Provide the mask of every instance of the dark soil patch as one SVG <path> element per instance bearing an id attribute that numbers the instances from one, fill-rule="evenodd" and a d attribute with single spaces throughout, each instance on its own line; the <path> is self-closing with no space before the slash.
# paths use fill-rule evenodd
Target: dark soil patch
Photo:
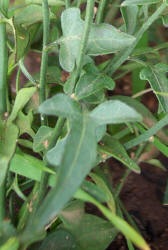
<path id="1" fill-rule="evenodd" d="M 167 173 L 160 169 L 155 167 L 148 164 L 144 164 L 141 166 L 142 172 L 140 175 L 131 173 L 127 180 L 121 193 L 120 197 L 128 211 L 136 223 L 140 230 L 142 234 L 151 247 L 152 250 L 168 250 L 168 207 L 163 205 L 163 199 L 165 188 L 166 181 L 167 177 Z M 123 236 L 119 234 L 115 241 L 109 246 L 108 250 L 128 250 L 125 240 Z M 121 166 L 115 163 L 111 162 L 112 168 L 112 175 L 115 181 L 122 174 L 123 170 Z M 168 160 L 162 157 L 162 161 L 165 162 Z"/>

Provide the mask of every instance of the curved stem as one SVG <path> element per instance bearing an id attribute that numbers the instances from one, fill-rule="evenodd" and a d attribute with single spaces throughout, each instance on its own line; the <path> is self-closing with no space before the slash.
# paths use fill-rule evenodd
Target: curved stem
<path id="1" fill-rule="evenodd" d="M 100 24 L 101 23 L 103 18 L 104 10 L 106 3 L 107 0 L 101 0 L 99 4 L 99 5 L 96 17 L 96 24 Z"/>
<path id="2" fill-rule="evenodd" d="M 0 116 L 3 116 L 3 113 L 5 113 L 7 108 L 6 94 L 7 82 L 8 63 L 7 45 L 6 30 L 6 24 L 4 23 L 0 23 Z"/>
<path id="3" fill-rule="evenodd" d="M 85 24 L 83 32 L 81 39 L 81 43 L 79 53 L 79 57 L 77 59 L 77 67 L 76 69 L 75 84 L 81 72 L 82 68 L 83 59 L 85 54 L 88 40 L 90 30 L 92 22 L 93 16 L 94 0 L 87 0 L 86 15 L 85 20 Z"/>
<path id="4" fill-rule="evenodd" d="M 110 75 L 112 75 L 122 64 L 123 63 L 128 59 L 128 57 L 132 52 L 141 38 L 142 36 L 148 29 L 153 22 L 156 21 L 159 16 L 163 11 L 166 7 L 166 3 L 165 2 L 160 5 L 160 6 L 153 14 L 153 15 L 148 18 L 148 19 L 142 26 L 138 32 L 136 36 L 136 39 L 128 49 L 126 51 L 125 49 L 123 50 L 117 55 L 112 59 L 108 65 L 105 70 L 105 73 L 107 73 Z"/>
<path id="5" fill-rule="evenodd" d="M 50 24 L 49 13 L 48 0 L 43 0 L 42 4 L 43 10 L 43 44 L 42 57 L 41 61 L 40 78 L 40 103 L 44 102 L 46 98 L 46 77 L 48 61 L 48 51 L 45 49 L 48 43 L 49 33 L 49 28 Z M 41 123 L 44 125 L 46 123 L 46 119 L 45 119 L 44 115 L 41 115 Z"/>

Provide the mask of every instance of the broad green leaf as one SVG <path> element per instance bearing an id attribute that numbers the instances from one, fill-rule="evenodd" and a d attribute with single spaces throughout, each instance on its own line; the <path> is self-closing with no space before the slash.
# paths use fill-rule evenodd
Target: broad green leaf
<path id="1" fill-rule="evenodd" d="M 24 26 L 29 26 L 35 23 L 42 21 L 43 17 L 42 12 L 42 7 L 39 5 L 34 4 L 30 4 L 22 9 L 15 17 L 15 23 Z M 50 11 L 50 17 L 53 18 L 54 16 Z"/>
<path id="2" fill-rule="evenodd" d="M 155 4 L 156 3 L 161 2 L 161 0 L 125 0 L 122 4 L 122 6 L 137 5 L 143 5 L 147 4 L 147 5 L 151 4 Z"/>
<path id="3" fill-rule="evenodd" d="M 18 93 L 16 97 L 12 111 L 8 119 L 8 122 L 11 122 L 15 120 L 19 112 L 20 111 L 21 111 L 33 95 L 35 93 L 36 89 L 36 87 L 31 87 L 27 88 L 22 88 Z"/>
<path id="4" fill-rule="evenodd" d="M 48 0 L 48 5 L 51 6 L 64 6 L 65 5 L 65 1 L 59 0 Z M 25 2 L 28 4 L 42 4 L 42 0 L 26 0 Z"/>
<path id="5" fill-rule="evenodd" d="M 148 80 L 155 94 L 156 91 L 156 95 L 162 107 L 165 112 L 168 112 L 168 98 L 165 96 L 161 94 L 157 94 L 157 92 L 166 93 L 168 93 L 168 80 L 166 74 L 168 71 L 168 65 L 161 63 L 160 63 L 153 66 L 148 66 L 148 67 L 143 69 L 140 74 L 140 78 L 143 80 Z"/>
<path id="6" fill-rule="evenodd" d="M 18 249 L 20 244 L 19 245 L 19 240 L 17 238 L 13 237 L 11 238 L 4 244 L 0 247 L 0 250 L 10 250 L 8 249 L 13 250 L 17 250 Z"/>
<path id="7" fill-rule="evenodd" d="M 100 125 L 102 126 L 98 126 L 96 129 L 96 134 L 97 142 L 99 142 L 105 134 L 106 132 L 106 125 Z"/>
<path id="8" fill-rule="evenodd" d="M 38 130 L 34 138 L 33 143 L 33 150 L 34 152 L 38 152 L 46 150 L 48 147 L 50 140 L 52 137 L 53 128 L 52 128 L 45 126 L 41 126 Z"/>
<path id="9" fill-rule="evenodd" d="M 10 221 L 11 220 L 5 220 L 7 221 L 3 221 L 0 225 L 0 246 L 1 246 L 7 242 L 8 240 L 8 239 L 12 238 L 16 236 L 16 230 L 15 228 Z"/>
<path id="10" fill-rule="evenodd" d="M 64 70 L 69 72 L 73 71 L 77 57 L 78 57 L 81 39 L 84 27 L 84 22 L 80 16 L 80 10 L 77 8 L 69 8 L 63 12 L 61 17 L 61 21 L 63 36 L 59 41 L 61 47 L 59 57 L 60 63 Z M 135 38 L 125 33 L 121 32 L 111 25 L 103 23 L 98 25 L 92 24 L 88 39 L 87 52 L 88 55 L 102 55 L 116 52 L 121 50 L 129 46 L 134 42 Z"/>
<path id="11" fill-rule="evenodd" d="M 31 109 L 27 115 L 25 115 L 21 110 L 18 114 L 15 122 L 17 126 L 19 129 L 19 135 L 21 135 L 25 133 L 29 134 L 32 138 L 36 135 L 35 134 L 31 127 L 33 119 L 33 114 Z"/>
<path id="12" fill-rule="evenodd" d="M 113 227 L 111 223 L 97 216 L 90 214 L 84 214 L 78 224 L 73 227 L 72 226 L 68 227 L 64 227 L 71 232 L 72 236 L 73 235 L 80 250 L 103 250 L 107 248 L 110 243 L 114 240 L 118 233 L 118 230 L 117 230 Z"/>
<path id="13" fill-rule="evenodd" d="M 66 204 L 72 197 L 76 190 L 78 189 L 82 182 L 93 166 L 96 160 L 96 147 L 95 124 L 88 118 L 86 113 L 84 112 L 83 116 L 76 123 L 76 120 L 72 121 L 71 130 L 66 143 L 65 149 L 62 160 L 61 165 L 58 170 L 57 182 L 54 188 L 50 190 L 44 201 L 42 206 L 38 209 L 37 213 L 32 223 L 29 224 L 27 229 L 28 231 L 30 227 L 40 232 L 46 224 L 50 222 L 63 208 Z"/>
<path id="14" fill-rule="evenodd" d="M 56 95 L 42 103 L 39 107 L 39 112 L 47 115 L 60 116 L 71 119 L 73 118 L 78 118 L 76 117 L 80 116 L 80 109 L 77 102 L 76 102 L 68 96 L 64 94 L 58 94 Z"/>
<path id="15" fill-rule="evenodd" d="M 0 0 L 0 12 L 6 17 L 8 17 L 8 9 L 10 0 Z"/>
<path id="16" fill-rule="evenodd" d="M 131 122 L 140 121 L 142 120 L 142 116 L 134 109 L 123 102 L 118 100 L 109 100 L 111 101 L 107 101 L 99 105 L 91 112 L 89 116 L 96 122 L 100 125 L 107 124 L 113 124 Z"/>
<path id="17" fill-rule="evenodd" d="M 66 207 L 59 213 L 59 217 L 60 217 L 62 222 L 63 222 L 65 228 L 69 230 L 77 226 L 81 223 L 80 222 L 85 213 L 84 202 L 83 202 L 80 200 L 71 200 Z"/>
<path id="18" fill-rule="evenodd" d="M 45 249 L 54 250 L 77 250 L 79 249 L 74 238 L 72 234 L 64 229 L 60 229 L 48 235 L 42 243 L 40 247 L 39 246 L 39 250 L 47 250 Z"/>
<path id="19" fill-rule="evenodd" d="M 138 6 L 128 6 L 120 8 L 121 10 L 122 15 L 124 20 L 126 31 L 127 33 L 132 35 L 132 33 L 133 35 L 136 27 L 136 25 L 138 14 L 138 10 L 139 10 Z"/>
<path id="20" fill-rule="evenodd" d="M 101 91 L 101 90 L 97 92 L 92 95 L 85 98 L 82 100 L 89 104 L 98 104 L 102 103 L 105 99 L 105 95 L 103 91 Z"/>
<path id="21" fill-rule="evenodd" d="M 22 26 L 18 25 L 17 26 L 14 22 L 13 24 L 15 31 L 15 56 L 17 61 L 22 58 L 25 54 L 25 52 L 29 44 L 30 40 L 30 35 L 28 30 L 25 30 Z"/>
<path id="22" fill-rule="evenodd" d="M 48 151 L 46 155 L 46 158 L 49 164 L 56 167 L 60 165 L 63 158 L 65 147 L 67 142 L 68 136 L 66 136 L 66 137 L 60 140 L 59 139 L 55 147 Z"/>
<path id="23" fill-rule="evenodd" d="M 81 186 L 81 190 L 82 189 L 86 192 L 90 194 L 92 196 L 97 200 L 101 202 L 108 202 L 109 198 L 107 194 L 106 196 L 106 192 L 100 187 L 91 182 L 84 180 Z"/>
<path id="24" fill-rule="evenodd" d="M 101 73 L 99 74 L 90 74 L 86 73 L 81 76 L 77 84 L 75 91 L 75 98 L 77 98 L 79 100 L 89 96 L 101 90 L 102 89 L 106 88 L 110 90 L 113 90 L 115 86 L 115 83 L 112 78 L 108 76 Z"/>
<path id="25" fill-rule="evenodd" d="M 14 172 L 20 175 L 27 177 L 27 178 L 39 181 L 42 173 L 44 171 L 53 174 L 55 174 L 55 172 L 44 165 L 43 161 L 40 160 L 34 157 L 27 154 L 21 153 L 15 153 L 15 154 L 10 163 L 10 171 Z"/>
<path id="26" fill-rule="evenodd" d="M 123 102 L 137 111 L 137 112 L 141 114 L 143 118 L 143 122 L 149 126 L 151 126 L 157 121 L 153 114 L 141 103 L 135 99 L 131 98 L 132 97 L 124 96 L 116 95 L 111 98 L 111 100 L 121 100 L 119 101 Z"/>
<path id="27" fill-rule="evenodd" d="M 102 188 L 108 197 L 108 199 L 107 204 L 109 208 L 112 212 L 113 213 L 115 214 L 116 210 L 114 198 L 112 193 L 105 182 L 100 176 L 96 174 L 91 172 L 89 175 L 97 185 L 98 186 Z"/>
<path id="28" fill-rule="evenodd" d="M 137 173 L 140 173 L 140 169 L 138 165 L 129 157 L 125 149 L 120 142 L 116 139 L 110 136 L 106 135 L 103 139 L 103 146 L 99 146 L 100 153 L 101 152 L 102 152 L 113 157 L 121 162 L 126 166 L 133 171 Z"/>
<path id="29" fill-rule="evenodd" d="M 18 128 L 13 124 L 12 123 L 10 124 L 3 122 L 2 124 L 0 121 L 0 185 L 3 185 L 3 183 L 5 180 L 8 169 L 8 166 L 11 159 L 15 151 L 17 139 L 18 137 Z"/>
<path id="30" fill-rule="evenodd" d="M 120 231 L 129 239 L 138 247 L 143 250 L 150 250 L 150 248 L 148 245 L 139 233 L 138 233 L 125 221 L 118 216 L 112 213 L 111 212 L 110 210 L 97 201 L 91 196 L 82 190 L 78 190 L 75 194 L 75 197 L 86 202 L 89 202 L 93 204 L 99 208 L 99 209 L 108 220 Z"/>

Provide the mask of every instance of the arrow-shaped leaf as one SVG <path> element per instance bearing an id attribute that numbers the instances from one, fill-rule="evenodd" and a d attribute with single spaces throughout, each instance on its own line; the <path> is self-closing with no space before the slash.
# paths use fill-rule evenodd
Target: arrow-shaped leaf
<path id="1" fill-rule="evenodd" d="M 99 105 L 90 113 L 90 117 L 100 125 L 107 124 L 113 124 L 129 122 L 141 121 L 142 120 L 142 116 L 133 108 L 129 106 L 125 103 L 121 101 L 117 100 L 109 100 L 111 101 L 107 101 Z"/>
<path id="2" fill-rule="evenodd" d="M 63 12 L 61 17 L 61 21 L 63 36 L 59 41 L 61 46 L 60 51 L 59 57 L 60 63 L 64 70 L 71 72 L 74 68 L 76 59 L 78 57 L 81 39 L 84 27 L 84 22 L 80 16 L 80 10 L 77 8 L 69 8 Z M 132 36 L 122 32 L 117 29 L 111 25 L 107 24 L 103 24 L 95 25 L 97 24 L 92 24 L 88 40 L 87 51 L 86 49 L 88 55 L 102 55 L 116 52 L 121 50 L 129 46 L 134 42 L 135 38 Z"/>
<path id="3" fill-rule="evenodd" d="M 143 69 L 140 74 L 140 78 L 143 80 L 148 80 L 154 92 L 156 92 L 157 97 L 162 107 L 165 112 L 168 112 L 168 99 L 166 95 L 168 92 L 168 80 L 166 74 L 168 71 L 168 65 L 161 63 L 160 63 L 153 66 L 148 66 L 148 67 Z"/>
<path id="4" fill-rule="evenodd" d="M 44 201 L 42 206 L 38 210 L 32 222 L 28 226 L 27 231 L 31 226 L 35 231 L 40 232 L 44 227 L 48 223 L 61 211 L 66 204 L 72 197 L 75 192 L 79 187 L 84 179 L 91 169 L 96 159 L 96 144 L 95 125 L 91 119 L 90 120 L 85 112 L 78 121 L 72 121 L 71 129 L 66 143 L 64 152 L 61 164 L 58 170 L 58 174 L 57 181 L 55 186 L 48 194 Z"/>

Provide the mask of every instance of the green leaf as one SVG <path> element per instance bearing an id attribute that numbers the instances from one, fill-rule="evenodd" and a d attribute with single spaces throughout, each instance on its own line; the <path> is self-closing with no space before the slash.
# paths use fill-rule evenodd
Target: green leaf
<path id="1" fill-rule="evenodd" d="M 41 176 L 43 170 L 44 171 L 53 174 L 55 174 L 56 173 L 52 170 L 46 167 L 42 161 L 34 157 L 27 154 L 21 153 L 15 153 L 15 154 L 10 163 L 10 171 L 14 172 L 18 174 L 34 180 L 39 181 Z"/>
<path id="2" fill-rule="evenodd" d="M 48 115 L 59 116 L 71 119 L 73 118 L 74 119 L 78 118 L 79 115 L 80 117 L 80 109 L 77 102 L 76 102 L 68 96 L 64 94 L 58 94 L 56 95 L 42 103 L 39 107 L 39 112 Z"/>
<path id="3" fill-rule="evenodd" d="M 153 4 L 160 2 L 162 0 L 125 0 L 122 4 L 122 6 L 137 5 L 143 5 L 148 4 L 146 5 Z"/>
<path id="4" fill-rule="evenodd" d="M 84 21 L 80 17 L 80 10 L 77 8 L 69 8 L 63 12 L 61 17 L 61 21 L 63 36 L 59 41 L 60 45 L 61 45 L 59 57 L 60 63 L 63 69 L 69 72 L 73 71 L 75 64 L 75 62 L 78 56 L 80 46 L 81 38 L 83 32 L 84 26 Z M 103 23 L 98 25 L 92 24 L 88 40 L 87 51 L 86 49 L 88 55 L 102 55 L 116 52 L 121 50 L 129 46 L 134 42 L 135 38 L 125 33 L 121 32 L 111 25 Z"/>
<path id="5" fill-rule="evenodd" d="M 105 134 L 106 132 L 106 125 L 100 125 L 102 126 L 98 126 L 96 129 L 96 134 L 97 142 L 99 142 Z"/>
<path id="6" fill-rule="evenodd" d="M 140 173 L 140 169 L 138 165 L 129 157 L 125 149 L 120 142 L 116 139 L 110 136 L 106 135 L 103 139 L 103 141 L 102 141 L 104 145 L 99 147 L 100 152 L 102 152 L 113 157 L 121 162 L 126 166 L 133 171 L 137 173 Z"/>
<path id="7" fill-rule="evenodd" d="M 108 197 L 108 199 L 107 204 L 109 208 L 112 212 L 113 213 L 115 214 L 116 210 L 114 198 L 112 193 L 107 185 L 103 179 L 104 178 L 102 178 L 98 175 L 94 173 L 91 172 L 89 175 L 97 185 L 98 186 L 102 188 Z"/>
<path id="8" fill-rule="evenodd" d="M 60 165 L 63 158 L 65 147 L 67 142 L 68 136 L 66 136 L 66 137 L 60 140 L 58 140 L 58 141 L 55 147 L 54 147 L 50 150 L 48 152 L 47 151 L 46 158 L 49 164 L 56 167 Z"/>
<path id="9" fill-rule="evenodd" d="M 107 101 L 99 105 L 91 112 L 89 116 L 96 122 L 100 125 L 107 124 L 113 124 L 131 122 L 140 121 L 142 120 L 142 116 L 134 109 L 123 102 L 122 102 L 118 100 L 109 100 L 111 101 Z"/>
<path id="10" fill-rule="evenodd" d="M 73 200 L 68 203 L 68 204 L 59 214 L 59 216 L 65 227 L 67 229 L 70 231 L 73 228 L 77 226 L 81 223 L 80 222 L 85 213 L 84 202 L 83 202 L 79 200 Z"/>
<path id="11" fill-rule="evenodd" d="M 8 9 L 10 0 L 0 0 L 0 10 L 2 14 L 6 17 L 8 17 Z"/>
<path id="12" fill-rule="evenodd" d="M 108 197 L 109 199 L 108 194 L 107 196 L 105 191 L 104 193 L 104 190 L 100 187 L 95 185 L 94 183 L 84 180 L 81 186 L 81 190 L 82 189 L 86 192 L 90 194 L 92 196 L 97 200 L 101 202 L 108 202 Z"/>
<path id="13" fill-rule="evenodd" d="M 15 23 L 23 26 L 29 26 L 35 23 L 40 22 L 41 22 L 43 18 L 42 11 L 42 7 L 39 5 L 34 4 L 30 4 L 22 9 L 15 17 Z M 50 13 L 50 16 L 51 18 L 55 16 L 54 15 Z"/>
<path id="14" fill-rule="evenodd" d="M 65 230 L 61 229 L 60 229 L 58 230 L 57 230 L 53 233 L 49 234 L 46 238 L 42 243 L 39 249 L 40 250 L 47 250 L 45 249 L 54 250 L 77 250 L 79 249 L 74 238 L 71 233 Z"/>
<path id="15" fill-rule="evenodd" d="M 167 115 L 159 121 L 141 135 L 136 138 L 133 139 L 125 143 L 124 146 L 127 149 L 129 149 L 145 141 L 149 140 L 149 138 L 155 134 L 165 126 L 168 124 L 168 115 Z"/>
<path id="16" fill-rule="evenodd" d="M 148 67 L 143 69 L 140 74 L 140 78 L 143 80 L 148 80 L 155 94 L 156 91 L 156 95 L 162 107 L 165 112 L 168 112 L 168 99 L 165 95 L 164 97 L 164 93 L 168 93 L 168 80 L 166 74 L 168 71 L 168 65 L 161 63 L 160 63 L 153 66 L 148 66 Z M 159 92 L 163 93 L 163 95 L 158 93 L 158 95 L 157 92 Z"/>
<path id="17" fill-rule="evenodd" d="M 34 152 L 38 152 L 46 150 L 49 144 L 50 140 L 52 137 L 53 128 L 52 128 L 45 126 L 41 126 L 38 130 L 34 138 L 33 143 L 33 150 Z"/>
<path id="18" fill-rule="evenodd" d="M 15 50 L 16 56 L 15 54 L 16 60 L 17 61 L 22 58 L 25 54 L 25 52 L 29 44 L 30 40 L 30 36 L 29 32 L 19 25 L 16 25 L 14 22 L 13 26 L 14 24 L 15 34 L 15 41 L 16 45 Z"/>
<path id="19" fill-rule="evenodd" d="M 65 5 L 65 1 L 57 0 L 48 0 L 48 5 L 51 6 L 64 6 Z M 42 0 L 26 0 L 25 2 L 28 4 L 42 4 Z"/>
<path id="20" fill-rule="evenodd" d="M 134 109 L 139 113 L 141 114 L 143 118 L 143 122 L 149 126 L 149 127 L 153 125 L 153 124 L 157 122 L 157 121 L 153 114 L 141 103 L 135 99 L 131 98 L 132 97 L 124 96 L 116 95 L 111 98 L 111 100 L 121 100 L 119 101 L 123 102 Z"/>
<path id="21" fill-rule="evenodd" d="M 89 96 L 101 90 L 102 89 L 106 88 L 110 90 L 113 90 L 115 86 L 115 83 L 112 78 L 106 75 L 102 74 L 91 74 L 86 73 L 81 76 L 77 84 L 75 91 L 75 98 L 77 98 L 79 100 Z"/>
<path id="22" fill-rule="evenodd" d="M 105 217 L 107 217 L 110 222 L 119 230 L 138 247 L 143 250 L 150 250 L 149 246 L 147 244 L 140 234 L 135 231 L 128 223 L 116 215 L 112 213 L 111 212 L 110 210 L 97 201 L 91 196 L 82 190 L 78 190 L 75 194 L 75 197 L 86 202 L 90 202 L 96 206 L 98 207 Z"/>
<path id="23" fill-rule="evenodd" d="M 17 139 L 18 137 L 18 128 L 13 124 L 8 124 L 4 122 L 2 124 L 0 121 L 0 185 L 2 185 L 5 180 L 8 169 L 8 166 L 11 159 L 15 151 Z"/>
<path id="24" fill-rule="evenodd" d="M 90 214 L 84 214 L 83 216 L 77 225 L 75 223 L 74 227 L 70 226 L 71 227 L 64 227 L 66 228 L 71 232 L 75 239 L 77 244 L 80 245 L 78 249 L 83 250 L 103 250 L 107 248 L 108 246 L 114 239 L 118 233 L 118 230 L 117 230 L 113 227 L 111 223 L 97 216 Z"/>
<path id="25" fill-rule="evenodd" d="M 5 220 L 7 221 L 3 221 L 0 225 L 0 246 L 1 246 L 6 243 L 9 239 L 15 237 L 16 235 L 16 230 L 15 228 L 9 220 Z"/>
<path id="26" fill-rule="evenodd" d="M 22 88 L 18 93 L 16 97 L 12 111 L 8 119 L 8 122 L 11 122 L 15 120 L 19 112 L 20 111 L 21 111 L 33 95 L 35 93 L 36 89 L 36 87 L 31 87 L 27 88 Z"/>
<path id="27" fill-rule="evenodd" d="M 29 134 L 32 138 L 36 135 L 35 134 L 31 127 L 33 119 L 33 114 L 31 109 L 27 115 L 25 115 L 21 110 L 18 114 L 15 122 L 17 126 L 19 129 L 19 135 L 21 135 L 25 133 Z"/>
<path id="28" fill-rule="evenodd" d="M 0 250 L 10 250 L 8 249 L 13 250 L 17 250 L 19 247 L 19 240 L 17 238 L 13 237 L 9 239 L 5 244 L 0 247 Z"/>
<path id="29" fill-rule="evenodd" d="M 136 25 L 138 14 L 139 9 L 138 6 L 128 6 L 120 8 L 124 21 L 126 30 L 127 33 L 132 35 L 132 33 L 133 35 L 136 27 Z"/>
<path id="30" fill-rule="evenodd" d="M 93 166 L 96 160 L 96 146 L 95 125 L 87 116 L 85 112 L 82 117 L 76 123 L 76 120 L 72 122 L 71 130 L 66 143 L 65 149 L 62 160 L 61 165 L 58 170 L 57 182 L 54 188 L 50 190 L 44 201 L 42 206 L 38 209 L 37 213 L 32 223 L 28 226 L 27 231 L 30 227 L 40 232 L 46 224 L 50 222 L 63 208 L 66 204 L 71 198 Z"/>

